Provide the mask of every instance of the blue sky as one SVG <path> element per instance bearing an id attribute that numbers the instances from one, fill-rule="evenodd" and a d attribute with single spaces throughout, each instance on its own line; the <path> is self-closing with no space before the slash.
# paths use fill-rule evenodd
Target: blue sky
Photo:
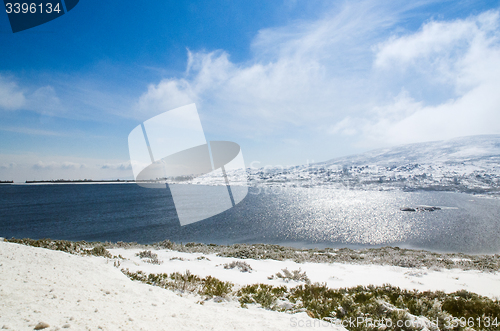
<path id="1" fill-rule="evenodd" d="M 466 135 L 500 133 L 500 99 L 497 95 L 500 88 L 500 22 L 498 1 L 323 1 L 151 1 L 138 5 L 137 1 L 81 1 L 71 12 L 45 24 L 13 35 L 6 14 L 0 16 L 0 180 L 13 180 L 68 178 L 132 178 L 129 162 L 127 137 L 131 130 L 146 119 L 173 108 L 196 102 L 207 140 L 228 140 L 240 143 L 247 165 L 289 165 L 324 161 L 335 157 L 398 144 L 445 139 Z"/>

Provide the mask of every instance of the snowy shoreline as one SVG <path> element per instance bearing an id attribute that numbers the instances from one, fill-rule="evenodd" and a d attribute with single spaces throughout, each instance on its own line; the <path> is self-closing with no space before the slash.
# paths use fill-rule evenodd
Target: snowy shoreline
<path id="1" fill-rule="evenodd" d="M 264 284 L 270 288 L 294 288 L 311 283 L 323 284 L 328 288 L 349 288 L 372 285 L 382 287 L 388 284 L 406 290 L 454 292 L 464 290 L 498 301 L 500 297 L 500 275 L 498 270 L 467 270 L 455 268 L 417 267 L 339 262 L 296 262 L 289 259 L 277 260 L 222 256 L 214 252 L 184 252 L 169 248 L 136 246 L 91 248 L 97 256 L 82 256 L 87 252 L 84 248 L 78 255 L 36 247 L 21 245 L 0 240 L 0 326 L 15 330 L 32 330 L 39 322 L 48 323 L 47 331 L 65 328 L 81 330 L 102 328 L 106 330 L 127 329 L 140 330 L 191 329 L 287 330 L 314 324 L 314 313 L 304 310 L 281 312 L 262 309 L 259 304 L 240 305 L 236 297 L 202 297 L 194 293 L 175 291 L 130 280 L 123 272 L 133 275 L 155 275 L 192 274 L 204 279 L 211 277 L 234 285 L 232 293 L 255 284 Z M 295 280 L 275 276 L 285 270 L 298 270 L 307 277 Z M 278 301 L 285 311 L 289 303 Z M 343 329 L 341 325 L 328 324 L 328 327 Z"/>

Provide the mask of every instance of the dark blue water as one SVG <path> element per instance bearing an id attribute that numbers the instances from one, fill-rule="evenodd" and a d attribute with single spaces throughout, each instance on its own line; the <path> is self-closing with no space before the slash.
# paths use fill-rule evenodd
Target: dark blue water
<path id="1" fill-rule="evenodd" d="M 241 243 L 272 243 L 303 247 L 374 247 L 388 245 L 443 251 L 475 253 L 500 253 L 500 200 L 455 193 L 435 192 L 381 192 L 345 191 L 307 188 L 302 189 L 296 188 L 267 192 L 251 188 L 247 197 L 234 208 L 206 220 L 180 227 L 173 201 L 168 190 L 148 189 L 132 184 L 65 184 L 61 185 L 0 185 L 0 237 L 21 237 L 95 241 L 133 241 L 141 243 L 153 243 L 167 239 L 178 242 L 198 242 L 224 244 Z M 442 210 L 431 212 L 401 212 L 400 207 L 417 205 L 441 206 Z"/>

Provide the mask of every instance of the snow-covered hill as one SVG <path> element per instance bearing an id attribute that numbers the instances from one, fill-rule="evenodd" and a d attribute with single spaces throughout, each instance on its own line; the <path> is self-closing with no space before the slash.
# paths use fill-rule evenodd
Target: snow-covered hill
<path id="1" fill-rule="evenodd" d="M 334 159 L 325 162 L 284 169 L 278 167 L 261 169 L 248 169 L 250 185 L 271 185 L 308 187 L 315 186 L 326 186 L 336 188 L 350 188 L 383 190 L 392 189 L 415 190 L 444 190 L 477 193 L 500 193 L 500 135 L 484 135 L 480 136 L 465 137 L 444 141 L 420 143 L 400 146 L 372 151 L 362 154 Z"/>

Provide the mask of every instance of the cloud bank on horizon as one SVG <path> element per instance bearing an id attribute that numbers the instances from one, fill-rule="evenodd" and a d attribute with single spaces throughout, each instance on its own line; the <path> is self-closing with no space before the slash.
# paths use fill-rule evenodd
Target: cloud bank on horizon
<path id="1" fill-rule="evenodd" d="M 283 26 L 260 29 L 251 42 L 248 59 L 240 62 L 232 60 L 231 54 L 223 49 L 193 50 L 187 45 L 187 62 L 182 74 L 163 74 L 162 78 L 145 85 L 133 96 L 114 91 L 108 93 L 122 100 L 113 102 L 105 92 L 90 88 L 81 82 L 69 93 L 62 93 L 61 83 L 23 87 L 14 74 L 0 73 L 0 108 L 2 112 L 12 114 L 20 110 L 36 112 L 49 117 L 66 117 L 74 120 L 103 117 L 125 121 L 123 132 L 133 125 L 165 111 L 194 102 L 198 107 L 207 135 L 241 141 L 250 154 L 245 160 L 263 160 L 276 164 L 304 163 L 312 157 L 319 161 L 356 151 L 407 143 L 438 140 L 470 135 L 500 133 L 500 12 L 498 8 L 440 20 L 439 13 L 418 22 L 420 9 L 430 2 L 399 5 L 361 1 L 336 5 L 314 19 L 293 21 Z M 32 163 L 37 170 L 60 168 L 78 170 L 83 168 L 72 164 L 82 164 L 100 174 L 106 161 L 74 162 L 74 155 L 57 165 L 47 156 Z M 66 128 L 31 129 L 18 126 L 0 126 L 0 131 L 22 133 L 30 135 L 70 135 Z M 113 161 L 117 176 L 126 177 L 131 168 L 125 165 L 127 156 Z M 3 172 L 14 162 L 3 157 Z M 292 146 L 281 154 L 275 152 L 285 145 Z M 78 158 L 97 159 L 93 154 L 82 155 Z M 408 27 L 407 21 L 417 22 L 414 30 Z M 67 110 L 81 107 L 80 113 Z"/>

